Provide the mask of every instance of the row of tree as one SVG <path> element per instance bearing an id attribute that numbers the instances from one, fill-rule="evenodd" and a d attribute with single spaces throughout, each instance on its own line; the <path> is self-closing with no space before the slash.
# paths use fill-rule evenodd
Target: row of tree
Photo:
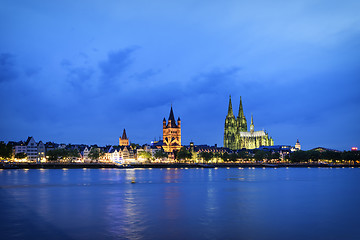
<path id="1" fill-rule="evenodd" d="M 319 152 L 321 151 L 308 150 L 310 151 L 296 151 L 291 153 L 290 156 L 285 156 L 285 159 L 295 163 L 302 162 L 307 162 L 311 161 L 315 162 L 325 160 L 336 162 L 337 161 L 360 161 L 360 151 L 346 151 L 342 152 L 328 151 Z M 226 153 L 201 152 L 197 154 L 197 158 L 200 158 L 207 162 L 214 159 L 220 159 L 226 162 L 234 162 L 240 159 L 243 160 L 253 160 L 257 161 L 270 160 L 279 160 L 281 155 L 277 152 L 273 152 L 260 150 L 255 150 L 251 153 L 244 151 L 240 151 L 232 153 Z M 60 159 L 70 162 L 79 157 L 81 157 L 78 149 L 59 148 L 59 149 L 50 150 L 46 153 L 49 161 L 56 161 Z M 11 145 L 0 141 L 0 159 L 10 159 L 13 153 Z M 190 160 L 194 158 L 194 154 L 184 147 L 183 147 L 174 154 L 176 160 Z M 103 156 L 104 152 L 98 148 L 93 147 L 90 151 L 88 157 L 92 160 L 97 160 Z M 138 153 L 138 158 L 148 159 L 149 160 L 153 158 L 150 152 L 142 151 Z M 167 158 L 169 154 L 162 151 L 157 151 L 153 157 L 157 159 Z M 26 158 L 26 153 L 19 153 L 14 156 L 19 159 Z M 140 147 L 134 144 L 133 148 Z"/>
<path id="2" fill-rule="evenodd" d="M 312 161 L 316 162 L 324 160 L 335 162 L 338 161 L 360 161 L 360 152 L 358 151 L 346 151 L 342 152 L 328 151 L 321 152 L 317 151 L 309 150 L 311 151 L 298 151 L 291 153 L 289 161 L 294 162 L 307 162 Z"/>
<path id="3" fill-rule="evenodd" d="M 12 157 L 13 151 L 13 147 L 10 143 L 6 144 L 2 141 L 0 143 L 0 159 L 10 159 Z M 15 155 L 14 157 L 18 159 L 22 159 L 27 157 L 27 154 L 25 153 L 21 152 L 16 154 Z"/>
<path id="4" fill-rule="evenodd" d="M 63 159 L 61 160 L 71 162 L 75 159 L 81 157 L 79 150 L 75 148 L 73 149 L 59 148 L 57 149 L 50 150 L 47 152 L 47 156 L 49 161 L 58 161 L 59 159 Z M 88 157 L 92 160 L 97 160 L 102 156 L 104 155 L 103 151 L 102 151 L 98 148 L 91 148 L 90 153 L 89 151 Z"/>
<path id="5" fill-rule="evenodd" d="M 285 160 L 296 163 L 299 162 L 319 161 L 324 160 L 336 162 L 337 161 L 360 161 L 360 151 L 346 151 L 342 152 L 328 151 L 319 152 L 321 151 L 308 150 L 310 151 L 296 151 L 289 154 L 291 155 L 285 155 Z M 249 160 L 262 161 L 266 160 L 271 161 L 275 161 L 280 160 L 280 152 L 275 152 L 260 150 L 254 150 L 251 154 L 247 151 L 240 151 L 232 153 L 226 153 L 200 152 L 197 157 L 202 159 L 208 162 L 209 161 L 215 159 L 220 159 L 226 162 L 234 162 L 238 160 L 242 160 L 246 161 Z M 175 159 L 180 160 L 189 160 L 193 158 L 192 153 L 183 146 L 175 155 Z"/>
<path id="6" fill-rule="evenodd" d="M 12 146 L 8 143 L 9 144 L 5 144 L 2 140 L 0 143 L 0 159 L 10 159 L 12 155 Z"/>
<path id="7" fill-rule="evenodd" d="M 207 162 L 214 159 L 220 159 L 224 161 L 225 162 L 234 162 L 240 159 L 243 160 L 247 160 L 254 159 L 257 161 L 261 161 L 265 159 L 270 160 L 274 159 L 277 160 L 280 158 L 280 154 L 276 152 L 272 152 L 266 151 L 255 150 L 254 154 L 250 154 L 250 153 L 246 151 L 242 151 L 230 153 L 224 152 L 226 153 L 216 152 L 208 152 L 204 151 L 197 154 L 197 158 L 200 158 Z M 175 159 L 178 160 L 189 160 L 193 158 L 195 153 L 192 153 L 184 147 L 182 147 L 179 151 L 175 153 Z"/>

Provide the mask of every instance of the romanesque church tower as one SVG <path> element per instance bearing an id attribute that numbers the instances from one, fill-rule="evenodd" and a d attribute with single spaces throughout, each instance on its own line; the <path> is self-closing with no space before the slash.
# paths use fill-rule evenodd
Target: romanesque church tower
<path id="1" fill-rule="evenodd" d="M 171 107 L 170 114 L 168 119 L 168 123 L 166 123 L 166 119 L 164 117 L 163 122 L 163 148 L 165 152 L 172 152 L 175 150 L 180 150 L 181 146 L 181 122 L 179 117 L 176 124 L 173 112 L 172 105 Z"/>
<path id="2" fill-rule="evenodd" d="M 122 137 L 119 138 L 119 146 L 129 146 L 129 140 L 126 134 L 126 130 L 124 128 L 123 132 Z"/>

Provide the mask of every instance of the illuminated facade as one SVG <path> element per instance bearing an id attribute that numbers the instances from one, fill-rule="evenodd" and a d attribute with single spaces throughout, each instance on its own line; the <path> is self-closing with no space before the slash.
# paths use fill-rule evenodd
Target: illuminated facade
<path id="1" fill-rule="evenodd" d="M 299 141 L 297 138 L 297 141 L 295 145 L 295 149 L 300 150 L 301 150 L 301 146 Z"/>
<path id="2" fill-rule="evenodd" d="M 179 117 L 176 124 L 176 122 L 174 116 L 172 106 L 171 108 L 169 118 L 167 124 L 165 117 L 163 120 L 163 148 L 165 152 L 172 152 L 175 150 L 180 150 L 181 146 L 181 122 Z"/>
<path id="3" fill-rule="evenodd" d="M 247 121 L 244 115 L 241 97 L 240 98 L 239 112 L 237 118 L 234 117 L 232 106 L 231 95 L 229 101 L 228 113 L 225 120 L 224 135 L 224 147 L 233 150 L 244 149 L 242 148 L 249 149 L 253 149 L 258 148 L 262 146 L 273 146 L 274 142 L 272 138 L 267 135 L 269 134 L 264 131 L 254 131 L 253 115 L 251 118 L 250 131 L 247 130 Z"/>
<path id="4" fill-rule="evenodd" d="M 37 162 L 41 162 L 38 159 L 38 151 L 37 144 L 33 137 L 28 137 L 27 142 L 26 140 L 25 144 L 27 148 L 26 147 L 26 152 L 28 161 Z"/>
<path id="5" fill-rule="evenodd" d="M 129 140 L 126 134 L 126 130 L 124 128 L 122 137 L 119 138 L 119 146 L 129 146 Z"/>

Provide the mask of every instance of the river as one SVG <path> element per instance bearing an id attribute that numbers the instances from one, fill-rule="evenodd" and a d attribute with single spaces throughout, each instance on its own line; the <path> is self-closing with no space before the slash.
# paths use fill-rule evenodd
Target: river
<path id="1" fill-rule="evenodd" d="M 338 240 L 360 239 L 359 227 L 360 221 L 360 168 L 252 168 L 186 169 L 164 168 L 162 169 L 58 169 L 0 170 L 0 221 L 1 239 L 247 239 L 251 240 L 272 239 L 334 239 Z M 134 178 L 136 183 L 130 183 Z"/>

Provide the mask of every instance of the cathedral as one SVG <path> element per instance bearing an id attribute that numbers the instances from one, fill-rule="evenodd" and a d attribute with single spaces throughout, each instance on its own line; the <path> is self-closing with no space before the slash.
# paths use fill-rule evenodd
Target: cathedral
<path id="1" fill-rule="evenodd" d="M 166 123 L 165 117 L 163 120 L 163 148 L 165 152 L 172 152 L 175 150 L 180 150 L 181 146 L 181 123 L 180 118 L 177 119 L 177 123 L 176 123 L 173 112 L 172 105 L 171 107 L 170 114 L 168 119 L 168 123 Z"/>
<path id="2" fill-rule="evenodd" d="M 224 147 L 233 150 L 244 149 L 242 148 L 249 149 L 253 149 L 258 148 L 261 146 L 273 146 L 274 142 L 272 138 L 267 135 L 269 134 L 264 131 L 254 131 L 253 115 L 251 118 L 250 131 L 248 131 L 247 125 L 247 121 L 244 115 L 241 98 L 240 96 L 240 101 L 239 110 L 237 118 L 234 117 L 232 106 L 231 95 L 229 101 L 228 113 L 225 120 L 224 137 Z"/>

